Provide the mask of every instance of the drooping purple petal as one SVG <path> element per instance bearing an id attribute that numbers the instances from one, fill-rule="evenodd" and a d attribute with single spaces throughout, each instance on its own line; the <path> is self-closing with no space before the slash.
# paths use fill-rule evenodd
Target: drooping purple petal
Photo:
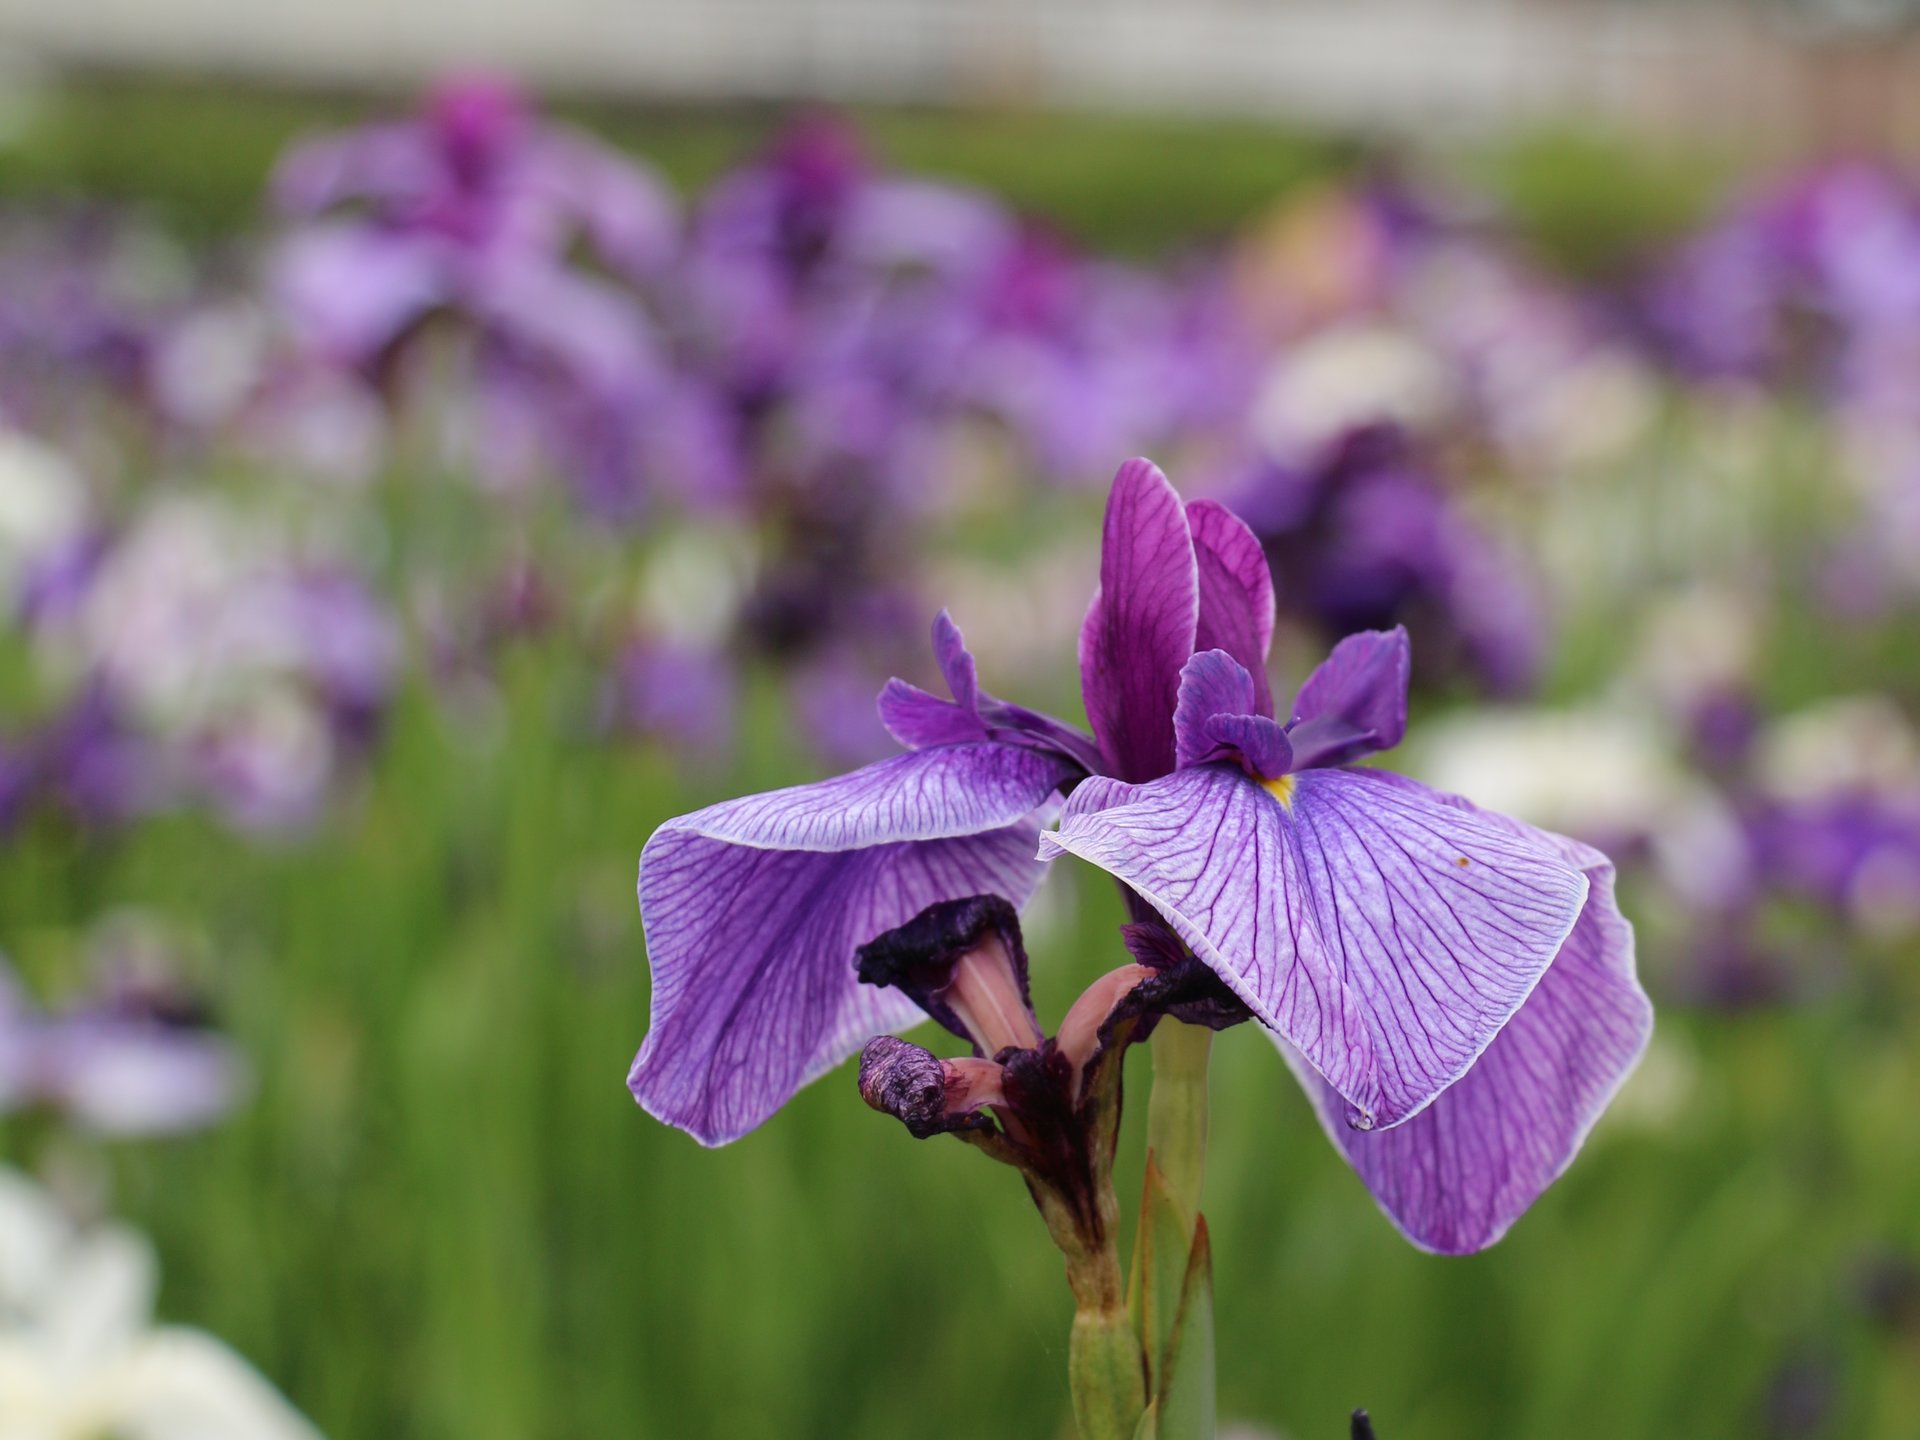
<path id="1" fill-rule="evenodd" d="M 753 1129 L 800 1087 L 854 1053 L 867 1037 L 916 1021 L 920 1010 L 904 996 L 857 982 L 855 948 L 940 901 L 990 892 L 1023 904 L 1044 871 L 1033 855 L 1043 806 L 1075 767 L 1043 751 L 1010 745 L 982 744 L 915 751 L 832 780 L 729 802 L 671 821 L 654 833 L 642 855 L 638 890 L 654 980 L 651 1026 L 629 1077 L 629 1089 L 648 1112 L 714 1146 Z"/>
<path id="2" fill-rule="evenodd" d="M 1275 617 L 1275 600 L 1271 571 L 1260 542 L 1246 523 L 1220 503 L 1204 499 L 1185 506 L 1195 551 L 1199 586 L 1199 607 L 1194 649 L 1201 651 L 1217 648 L 1225 651 L 1247 669 L 1255 684 L 1256 704 L 1243 713 L 1272 716 L 1272 700 L 1265 664 L 1271 643 Z"/>
<path id="3" fill-rule="evenodd" d="M 1444 801 L 1520 837 L 1553 849 L 1590 879 L 1588 897 L 1574 928 L 1534 990 L 1469 1071 L 1416 1116 L 1390 1129 L 1362 1132 L 1346 1124 L 1344 1103 L 1328 1083 L 1283 1042 L 1280 1047 L 1310 1095 L 1328 1136 L 1351 1162 L 1388 1216 L 1417 1246 L 1443 1253 L 1467 1253 L 1490 1246 L 1568 1166 L 1597 1119 L 1639 1059 L 1653 1028 L 1652 1008 L 1635 975 L 1633 931 L 1615 904 L 1613 865 L 1590 847 L 1470 807 L 1450 795 Z"/>
<path id="4" fill-rule="evenodd" d="M 1293 705 L 1294 726 L 1291 732 L 1296 768 L 1304 769 L 1344 764 L 1367 754 L 1395 747 L 1404 736 L 1407 719 L 1407 695 L 1410 672 L 1410 647 L 1404 626 L 1389 631 L 1360 633 L 1343 638 L 1303 685 Z"/>
<path id="5" fill-rule="evenodd" d="M 1164 474 L 1147 460 L 1132 460 L 1119 469 L 1109 498 L 1103 540 L 1100 585 L 1082 628 L 1079 651 L 1083 696 L 1091 725 L 1112 772 L 1129 781 L 1146 781 L 1175 768 L 1174 717 L 1180 670 L 1193 651 L 1200 606 L 1198 569 L 1190 530 L 1180 498 Z"/>
<path id="6" fill-rule="evenodd" d="M 1072 852 L 1110 872 L 1151 904 L 1264 1022 L 1294 1045 L 1349 1103 L 1357 1126 L 1389 1126 L 1414 1115 L 1463 1074 L 1531 992 L 1572 926 L 1586 897 L 1587 879 L 1555 853 L 1480 816 L 1453 808 L 1424 788 L 1368 772 L 1311 771 L 1263 785 L 1228 765 L 1194 768 L 1141 787 L 1095 778 L 1076 789 L 1058 830 L 1042 837 L 1042 855 Z"/>

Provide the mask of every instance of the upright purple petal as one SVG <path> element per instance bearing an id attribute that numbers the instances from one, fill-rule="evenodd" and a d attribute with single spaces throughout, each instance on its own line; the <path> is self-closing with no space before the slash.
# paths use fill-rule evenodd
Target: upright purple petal
<path id="1" fill-rule="evenodd" d="M 1222 758 L 1218 742 L 1207 732 L 1207 722 L 1217 716 L 1252 716 L 1256 701 L 1255 684 L 1246 667 L 1227 651 L 1215 648 L 1196 652 L 1181 669 L 1174 720 L 1176 736 L 1176 762 L 1181 769 Z"/>
<path id="2" fill-rule="evenodd" d="M 1232 759 L 1257 778 L 1277 779 L 1294 769 L 1292 744 L 1283 726 L 1255 710 L 1257 698 L 1254 678 L 1227 652 L 1215 649 L 1196 653 L 1183 668 L 1175 717 L 1177 763 L 1182 768 Z"/>
<path id="3" fill-rule="evenodd" d="M 877 700 L 881 723 L 899 744 L 913 749 L 996 740 L 1048 750 L 1068 758 L 1087 773 L 1097 773 L 1105 767 L 1099 749 L 1082 732 L 1053 717 L 1002 701 L 979 688 L 975 662 L 951 616 L 943 609 L 935 621 L 933 636 L 936 658 L 953 699 L 946 701 L 897 678 L 889 680 Z"/>
<path id="4" fill-rule="evenodd" d="M 1605 857 L 1583 845 L 1486 812 L 1472 811 L 1481 819 L 1554 850 L 1588 876 L 1591 889 L 1573 930 L 1532 993 L 1466 1074 L 1417 1115 L 1390 1129 L 1361 1132 L 1346 1123 L 1344 1102 L 1326 1081 L 1283 1042 L 1280 1047 L 1312 1098 L 1327 1134 L 1353 1165 L 1388 1216 L 1418 1246 L 1445 1254 L 1468 1253 L 1491 1245 L 1569 1165 L 1593 1125 L 1641 1056 L 1653 1029 L 1652 1008 L 1635 975 L 1633 931 L 1615 904 L 1613 867 Z M 1471 808 L 1455 797 L 1442 797 L 1464 811 Z"/>
<path id="5" fill-rule="evenodd" d="M 800 1087 L 854 1053 L 871 1036 L 918 1020 L 920 1010 L 899 993 L 859 984 L 853 964 L 857 947 L 941 901 L 990 892 L 1023 904 L 1044 871 L 1033 857 L 1043 805 L 1077 768 L 1043 750 L 982 743 L 915 751 L 832 780 L 727 802 L 669 822 L 653 834 L 642 855 L 638 890 L 654 981 L 652 1023 L 629 1078 L 629 1089 L 647 1111 L 712 1146 L 737 1138 L 760 1123 Z"/>
<path id="6" fill-rule="evenodd" d="M 1411 658 L 1408 638 L 1403 626 L 1389 631 L 1365 632 L 1345 637 L 1304 683 L 1294 703 L 1292 738 L 1297 769 L 1342 765 L 1367 754 L 1395 747 L 1405 735 Z"/>
<path id="7" fill-rule="evenodd" d="M 1059 830 L 1042 837 L 1043 856 L 1072 852 L 1107 870 L 1149 902 L 1264 1022 L 1295 1046 L 1352 1106 L 1352 1123 L 1366 1128 L 1396 1124 L 1417 1113 L 1466 1071 L 1531 992 L 1573 925 L 1586 899 L 1588 880 L 1553 851 L 1482 817 L 1452 807 L 1424 788 L 1368 772 L 1313 771 L 1262 784 L 1230 766 L 1194 768 L 1141 787 L 1094 778 L 1075 790 Z"/>
<path id="8" fill-rule="evenodd" d="M 980 702 L 976 662 L 965 644 L 963 634 L 947 610 L 943 608 L 936 617 L 933 628 L 933 641 L 936 660 L 955 703 L 969 710 L 977 710 Z"/>
<path id="9" fill-rule="evenodd" d="M 1227 652 L 1251 673 L 1255 686 L 1257 704 L 1244 713 L 1272 716 L 1274 709 L 1265 667 L 1275 622 L 1275 596 L 1270 566 L 1259 541 L 1245 522 L 1220 503 L 1203 499 L 1187 505 L 1186 513 L 1195 550 L 1199 588 L 1199 608 L 1194 650 L 1201 651 L 1218 648 Z"/>
<path id="10" fill-rule="evenodd" d="M 943 609 L 934 622 L 933 639 L 936 661 L 953 698 L 947 701 L 897 678 L 889 680 L 877 699 L 882 726 L 904 747 L 919 748 L 944 744 L 977 742 L 989 738 L 980 715 L 976 665 L 948 611 Z"/>
<path id="11" fill-rule="evenodd" d="M 1145 782 L 1175 768 L 1174 714 L 1181 668 L 1193 652 L 1200 607 L 1199 578 L 1194 546 L 1181 500 L 1164 474 L 1148 460 L 1132 460 L 1119 469 L 1109 498 L 1104 528 L 1100 585 L 1081 631 L 1079 651 L 1083 696 L 1091 725 L 1113 773 L 1126 780 Z"/>

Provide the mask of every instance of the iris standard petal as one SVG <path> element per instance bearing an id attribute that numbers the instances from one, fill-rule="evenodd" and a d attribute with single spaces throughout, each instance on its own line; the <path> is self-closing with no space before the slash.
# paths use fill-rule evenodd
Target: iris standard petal
<path id="1" fill-rule="evenodd" d="M 1219 716 L 1248 716 L 1254 714 L 1255 683 L 1245 666 L 1223 649 L 1213 648 L 1194 654 L 1181 669 L 1174 717 L 1177 765 L 1182 769 L 1221 758 L 1219 743 L 1208 733 L 1207 722 Z"/>
<path id="2" fill-rule="evenodd" d="M 1044 873 L 1033 852 L 1048 798 L 1077 768 L 1047 752 L 1012 745 L 982 744 L 915 751 L 832 780 L 729 802 L 668 822 L 650 838 L 640 861 L 639 896 L 653 976 L 652 1023 L 628 1080 L 633 1095 L 647 1111 L 712 1146 L 736 1138 L 760 1123 L 799 1088 L 852 1054 L 872 1035 L 919 1020 L 919 1009 L 898 993 L 858 984 L 854 949 L 939 901 L 989 892 L 1023 904 Z"/>
<path id="3" fill-rule="evenodd" d="M 1078 647 L 1083 697 L 1093 732 L 1114 773 L 1127 780 L 1144 781 L 1169 772 L 1176 766 L 1173 719 L 1181 668 L 1193 652 L 1200 605 L 1198 568 L 1187 518 L 1178 494 L 1161 470 L 1144 459 L 1122 465 L 1109 496 L 1103 538 L 1100 584 L 1083 626 Z"/>
<path id="4" fill-rule="evenodd" d="M 1274 587 L 1267 557 L 1252 530 L 1229 509 L 1215 501 L 1201 500 L 1185 506 L 1195 551 L 1199 586 L 1199 609 L 1194 649 L 1223 649 L 1248 670 L 1254 682 L 1257 704 L 1246 713 L 1273 716 L 1272 699 L 1265 668 L 1275 621 Z"/>
<path id="5" fill-rule="evenodd" d="M 1101 751 L 1083 732 L 1053 717 L 1003 701 L 979 688 L 975 662 L 949 612 L 942 610 L 933 624 L 934 653 L 952 698 L 948 701 L 897 678 L 889 680 L 877 699 L 881 723 L 896 741 L 910 749 L 993 740 L 1036 747 L 1069 758 L 1090 774 L 1105 769 Z"/>
<path id="6" fill-rule="evenodd" d="M 1364 1128 L 1404 1122 L 1464 1073 L 1528 996 L 1571 929 L 1587 896 L 1587 878 L 1553 851 L 1410 783 L 1366 772 L 1314 771 L 1262 783 L 1232 766 L 1212 764 L 1137 787 L 1097 778 L 1076 789 L 1058 830 L 1042 837 L 1043 858 L 1070 851 L 1107 870 L 1150 903 L 1263 1021 L 1295 1046 L 1352 1106 L 1351 1122 Z"/>
<path id="7" fill-rule="evenodd" d="M 1279 1046 L 1312 1098 L 1327 1134 L 1350 1161 L 1389 1218 L 1414 1244 L 1439 1253 L 1468 1253 L 1492 1245 L 1569 1165 L 1590 1130 L 1637 1062 L 1652 1032 L 1652 1008 L 1635 974 L 1633 931 L 1615 903 L 1613 865 L 1601 854 L 1570 840 L 1477 810 L 1483 820 L 1555 850 L 1590 880 L 1589 895 L 1573 930 L 1532 993 L 1466 1074 L 1414 1117 L 1390 1129 L 1361 1132 L 1346 1124 L 1344 1102 L 1319 1074 L 1284 1043 Z"/>
<path id="8" fill-rule="evenodd" d="M 1304 683 L 1291 709 L 1295 724 L 1291 732 L 1297 769 L 1341 765 L 1370 753 L 1394 748 L 1404 736 L 1407 722 L 1407 695 L 1411 664 L 1409 640 L 1403 626 L 1389 631 L 1364 632 L 1345 637 Z"/>

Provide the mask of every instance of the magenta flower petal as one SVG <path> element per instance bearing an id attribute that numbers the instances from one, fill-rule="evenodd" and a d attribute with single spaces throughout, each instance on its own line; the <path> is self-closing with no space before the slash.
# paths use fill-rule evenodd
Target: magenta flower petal
<path id="1" fill-rule="evenodd" d="M 1272 717 L 1273 705 L 1265 665 L 1271 643 L 1275 618 L 1275 599 L 1270 567 L 1258 539 L 1244 521 L 1218 502 L 1203 500 L 1188 504 L 1186 513 L 1195 550 L 1199 587 L 1199 608 L 1194 650 L 1223 649 L 1247 669 L 1254 682 L 1256 701 L 1242 712 Z"/>
<path id="2" fill-rule="evenodd" d="M 1292 738 L 1298 769 L 1341 765 L 1370 753 L 1394 748 L 1404 736 L 1407 722 L 1407 695 L 1410 673 L 1410 646 L 1403 626 L 1389 631 L 1365 632 L 1345 637 L 1307 679 L 1294 702 Z"/>
<path id="3" fill-rule="evenodd" d="M 1636 1064 L 1652 1032 L 1652 1008 L 1635 975 L 1633 931 L 1615 903 L 1613 865 L 1589 847 L 1471 807 L 1451 795 L 1443 801 L 1533 843 L 1552 848 L 1590 879 L 1588 897 L 1575 926 L 1534 990 L 1469 1071 L 1414 1117 L 1393 1128 L 1363 1133 L 1346 1124 L 1344 1103 L 1330 1085 L 1283 1042 L 1280 1047 L 1311 1096 L 1327 1134 L 1355 1168 L 1387 1215 L 1417 1246 L 1443 1253 L 1467 1253 L 1490 1246 L 1570 1164 L 1594 1123 Z"/>
<path id="4" fill-rule="evenodd" d="M 1058 831 L 1042 837 L 1043 857 L 1072 852 L 1110 872 L 1153 906 L 1268 1027 L 1292 1043 L 1352 1106 L 1352 1123 L 1364 1128 L 1396 1124 L 1416 1114 L 1465 1073 L 1534 988 L 1574 924 L 1586 899 L 1588 879 L 1552 850 L 1413 784 L 1367 772 L 1313 771 L 1262 784 L 1232 766 L 1194 768 L 1141 787 L 1095 778 L 1076 788 Z"/>
<path id="5" fill-rule="evenodd" d="M 1103 540 L 1100 585 L 1083 626 L 1079 646 L 1083 696 L 1092 728 L 1112 771 L 1124 780 L 1143 781 L 1168 773 L 1175 765 L 1174 714 L 1181 668 L 1193 652 L 1200 607 L 1200 584 L 1193 540 L 1180 498 L 1164 474 L 1148 460 L 1132 460 L 1119 469 L 1109 498 Z"/>
<path id="6" fill-rule="evenodd" d="M 639 896 L 654 981 L 652 1023 L 628 1080 L 633 1095 L 648 1112 L 712 1145 L 735 1139 L 763 1121 L 800 1087 L 855 1053 L 869 1037 L 920 1019 L 918 1007 L 897 992 L 859 984 L 853 963 L 856 948 L 941 901 L 990 892 L 1023 904 L 1044 873 L 1033 852 L 1048 798 L 1078 768 L 1045 751 L 1013 745 L 981 744 L 918 750 L 831 780 L 728 802 L 667 822 L 650 838 L 640 861 Z"/>

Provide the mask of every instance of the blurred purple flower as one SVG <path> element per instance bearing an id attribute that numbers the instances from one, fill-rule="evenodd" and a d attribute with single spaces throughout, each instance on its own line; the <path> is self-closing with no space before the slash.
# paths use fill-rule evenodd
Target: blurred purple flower
<path id="1" fill-rule="evenodd" d="M 734 740 L 736 699 L 734 669 L 725 655 L 689 645 L 635 639 L 621 650 L 604 705 L 610 725 L 619 731 L 662 740 L 686 754 L 711 757 L 728 753 Z"/>
<path id="2" fill-rule="evenodd" d="M 1807 383 L 1827 388 L 1843 381 L 1871 382 L 1862 363 L 1891 335 L 1920 329 L 1920 196 L 1892 172 L 1864 163 L 1844 163 L 1813 169 L 1745 201 L 1686 245 L 1651 289 L 1650 311 L 1656 329 L 1680 365 L 1708 375 Z"/>
<path id="3" fill-rule="evenodd" d="M 1280 613 L 1300 619 L 1325 638 L 1404 623 L 1420 638 L 1424 675 L 1435 680 L 1465 674 L 1496 694 L 1513 695 L 1531 688 L 1542 658 L 1545 636 L 1542 596 L 1521 561 L 1466 515 L 1400 428 L 1377 424 L 1346 433 L 1309 467 L 1296 469 L 1263 462 L 1233 489 L 1234 506 L 1260 537 L 1278 580 Z"/>
<path id="4" fill-rule="evenodd" d="M 646 168 L 570 129 L 539 120 L 511 86 L 485 76 L 447 80 L 430 94 L 420 116 L 306 143 L 286 155 L 274 179 L 279 207 L 297 224 L 274 256 L 275 291 L 298 332 L 322 356 L 372 373 L 389 367 L 395 346 L 436 313 L 456 314 L 479 344 L 481 378 L 496 403 L 525 400 L 540 431 L 541 443 L 600 509 L 630 510 L 646 465 L 638 418 L 657 402 L 664 372 L 653 321 L 637 288 L 657 282 L 678 251 L 678 211 L 667 189 Z M 486 429 L 491 404 L 465 420 Z M 575 246 L 587 250 L 600 272 L 578 262 Z M 473 458 L 484 467 L 495 458 L 484 444 Z"/>
<path id="5" fill-rule="evenodd" d="M 63 810 L 87 823 L 108 823 L 166 806 L 205 802 L 245 829 L 284 829 L 305 825 L 375 739 L 401 658 L 397 629 L 360 577 L 341 564 L 306 555 L 277 526 L 208 497 L 168 496 L 127 515 L 113 531 L 90 531 L 31 579 L 24 617 L 53 699 L 41 717 L 18 728 L 10 744 L 17 811 L 35 803 Z"/>
<path id="6" fill-rule="evenodd" d="M 231 1044 L 208 1028 L 194 1000 L 169 973 L 125 968 L 109 972 L 95 995 L 56 1014 L 41 1014 L 31 1006 L 16 976 L 0 957 L 0 1112 L 43 1107 L 88 1131 L 118 1137 L 161 1136 L 202 1129 L 220 1120 L 235 1104 L 246 1084 L 246 1068 Z"/>

